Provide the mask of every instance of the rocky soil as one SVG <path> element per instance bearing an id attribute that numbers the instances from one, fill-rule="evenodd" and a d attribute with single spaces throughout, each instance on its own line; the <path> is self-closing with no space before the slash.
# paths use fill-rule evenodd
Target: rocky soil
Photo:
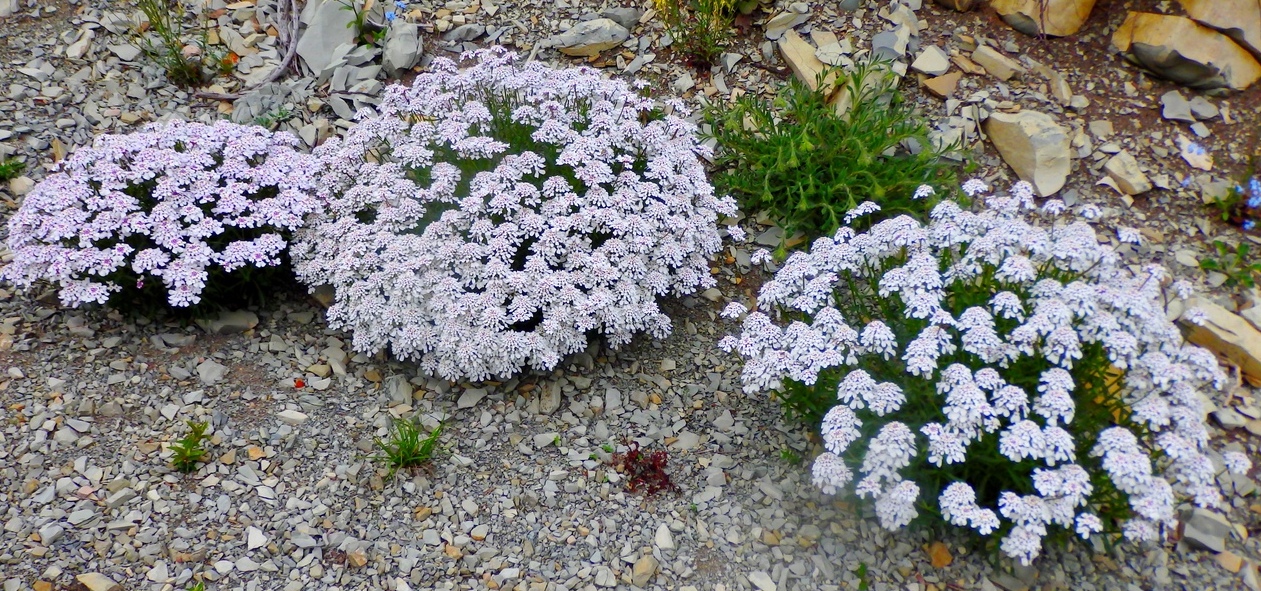
<path id="1" fill-rule="evenodd" d="M 675 333 L 662 343 L 643 339 L 618 352 L 595 346 L 554 372 L 495 383 L 453 385 L 416 375 L 410 365 L 353 353 L 345 335 L 324 329 L 319 301 L 297 293 L 264 309 L 231 313 L 202 324 L 59 308 L 50 293 L 0 291 L 0 582 L 4 590 L 185 589 L 202 580 L 208 589 L 495 589 L 830 590 L 1023 590 L 1258 589 L 1261 517 L 1255 478 L 1224 476 L 1230 512 L 1188 511 L 1183 529 L 1162 547 L 1071 544 L 1028 568 L 991 561 L 990 553 L 950 534 L 884 532 L 860 507 L 821 494 L 810 485 L 807 463 L 818 447 L 766 397 L 742 394 L 736 361 L 713 346 L 733 326 L 715 318 L 726 301 L 751 301 L 763 272 L 747 263 L 751 247 L 779 244 L 782 232 L 750 215 L 745 221 L 756 245 L 735 245 L 717 264 L 720 288 L 672 304 Z M 1114 36 L 1134 11 L 1186 14 L 1170 2 L 1103 3 L 1066 38 L 1039 38 L 1011 29 L 994 6 L 963 13 L 914 0 L 770 2 L 744 20 L 714 69 L 699 71 L 681 61 L 648 2 L 577 0 L 411 2 L 367 11 L 384 32 L 379 45 L 358 44 L 337 1 L 246 0 L 189 5 L 185 34 L 232 61 L 232 71 L 197 89 L 178 89 L 130 42 L 138 21 L 134 7 L 117 2 L 0 0 L 0 156 L 21 159 L 28 171 L 0 190 L 6 214 L 66 154 L 94 137 L 169 117 L 258 123 L 295 132 L 310 146 L 337 132 L 393 78 L 405 78 L 434 57 L 499 43 L 551 64 L 592 64 L 611 75 L 641 77 L 693 104 L 773 92 L 785 79 L 876 53 L 889 58 L 941 139 L 972 145 L 978 175 L 1002 186 L 1021 176 L 1042 194 L 1101 205 L 1100 236 L 1137 227 L 1147 241 L 1117 248 L 1134 266 L 1158 261 L 1202 286 L 1213 322 L 1192 337 L 1221 351 L 1241 380 L 1211 403 L 1214 437 L 1260 459 L 1261 406 L 1251 385 L 1261 383 L 1261 317 L 1255 295 L 1224 287 L 1225 276 L 1197 271 L 1211 240 L 1258 241 L 1220 222 L 1204 204 L 1246 175 L 1260 121 L 1258 90 L 1206 94 L 1154 77 L 1120 57 Z M 395 417 L 443 425 L 443 454 L 433 468 L 392 478 L 368 457 Z M 607 460 L 631 442 L 670 453 L 669 469 L 679 493 L 633 494 Z M 189 476 L 170 469 L 171 444 L 186 433 L 188 419 L 211 423 L 210 460 Z"/>

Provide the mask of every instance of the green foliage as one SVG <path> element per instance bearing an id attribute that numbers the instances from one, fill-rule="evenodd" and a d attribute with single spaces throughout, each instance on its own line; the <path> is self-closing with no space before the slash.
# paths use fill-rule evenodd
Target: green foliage
<path id="1" fill-rule="evenodd" d="M 283 107 L 277 107 L 277 108 L 255 118 L 255 123 L 270 130 L 274 131 L 279 124 L 292 118 L 295 114 L 288 109 Z"/>
<path id="2" fill-rule="evenodd" d="M 844 214 L 864 201 L 874 201 L 883 209 L 875 219 L 906 213 L 921 217 L 955 185 L 955 171 L 943 157 L 957 151 L 957 146 L 935 147 L 929 139 L 927 123 L 897 92 L 895 77 L 884 62 L 875 61 L 859 65 L 847 74 L 833 70 L 820 74 L 817 91 L 794 79 L 773 102 L 746 95 L 733 104 L 718 104 L 707 109 L 705 116 L 712 129 L 709 135 L 718 142 L 716 187 L 736 196 L 746 210 L 769 212 L 789 235 L 801 229 L 809 236 L 830 235 L 843 223 Z M 926 183 L 938 192 L 937 197 L 914 201 L 915 190 Z M 841 116 L 829 98 L 844 100 L 846 95 L 853 101 L 849 110 Z M 914 154 L 905 149 L 905 144 L 917 144 L 920 151 Z"/>
<path id="3" fill-rule="evenodd" d="M 224 73 L 225 68 L 230 71 L 232 63 L 223 58 L 222 52 L 212 51 L 207 40 L 207 28 L 203 25 L 200 30 L 200 37 L 194 45 L 198 51 L 193 55 L 185 56 L 184 47 L 191 44 L 183 39 L 182 30 L 185 13 L 181 0 L 138 0 L 137 6 L 148 20 L 153 36 L 143 33 L 136 34 L 133 43 L 162 68 L 171 82 L 179 86 L 196 86 L 205 82 L 215 73 Z"/>
<path id="4" fill-rule="evenodd" d="M 1226 286 L 1255 287 L 1254 275 L 1261 273 L 1261 262 L 1254 262 L 1250 254 L 1250 249 L 1248 243 L 1241 243 L 1232 248 L 1229 244 L 1216 239 L 1213 244 L 1219 258 L 1206 257 L 1199 262 L 1202 270 L 1220 272 L 1226 276 Z"/>
<path id="5" fill-rule="evenodd" d="M 428 464 L 439 448 L 439 439 L 442 429 L 441 423 L 426 435 L 416 416 L 410 419 L 395 419 L 388 440 L 374 436 L 375 446 L 381 451 L 369 459 L 386 463 L 389 467 L 387 478 L 393 478 L 397 471 L 404 468 L 413 469 Z"/>
<path id="6" fill-rule="evenodd" d="M 188 591 L 205 591 L 205 587 L 204 582 L 198 580 L 193 586 L 188 589 Z"/>
<path id="7" fill-rule="evenodd" d="M 780 452 L 781 460 L 791 465 L 796 465 L 800 464 L 802 460 L 801 456 L 791 449 L 789 448 L 783 448 Z"/>
<path id="8" fill-rule="evenodd" d="M 352 21 L 346 24 L 347 28 L 352 28 L 355 32 L 355 39 L 365 44 L 374 45 L 380 42 L 384 37 L 385 29 L 377 26 L 368 21 L 371 5 L 370 0 L 361 4 L 359 0 L 338 0 L 342 9 L 352 12 L 353 16 Z"/>
<path id="9" fill-rule="evenodd" d="M 868 565 L 864 562 L 860 562 L 859 567 L 854 571 L 859 580 L 858 587 L 858 591 L 867 591 L 870 587 L 870 583 L 868 577 Z"/>
<path id="10" fill-rule="evenodd" d="M 0 182 L 4 182 L 18 177 L 25 169 L 25 164 L 14 158 L 10 158 L 0 161 Z"/>
<path id="11" fill-rule="evenodd" d="M 190 432 L 170 447 L 174 454 L 171 459 L 172 467 L 181 472 L 188 473 L 195 470 L 197 463 L 201 462 L 207 451 L 201 445 L 203 441 L 209 438 L 205 433 L 209 424 L 205 422 L 195 422 L 190 420 L 186 422 L 190 429 Z"/>
<path id="12" fill-rule="evenodd" d="M 687 61 L 699 69 L 707 71 L 718 57 L 732 36 L 730 32 L 736 8 L 734 0 L 655 0 L 654 5 L 673 40 L 674 46 L 680 50 Z"/>

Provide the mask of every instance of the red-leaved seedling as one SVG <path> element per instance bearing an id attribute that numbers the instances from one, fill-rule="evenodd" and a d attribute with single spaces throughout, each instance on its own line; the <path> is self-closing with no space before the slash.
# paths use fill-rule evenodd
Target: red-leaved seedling
<path id="1" fill-rule="evenodd" d="M 643 489 L 649 496 L 665 490 L 679 493 L 679 488 L 672 481 L 666 470 L 668 463 L 668 452 L 664 450 L 646 452 L 642 451 L 638 443 L 630 440 L 626 445 L 628 449 L 625 453 L 614 454 L 611 462 L 626 478 L 626 488 L 633 493 Z"/>

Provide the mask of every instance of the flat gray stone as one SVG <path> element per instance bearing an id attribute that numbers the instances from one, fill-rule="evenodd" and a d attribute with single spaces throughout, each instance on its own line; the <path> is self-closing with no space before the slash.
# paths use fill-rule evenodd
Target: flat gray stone
<path id="1" fill-rule="evenodd" d="M 600 18 L 578 23 L 567 31 L 549 38 L 550 45 L 567 55 L 587 57 L 594 56 L 605 50 L 619 45 L 631 35 L 627 29 L 610 18 Z"/>
<path id="2" fill-rule="evenodd" d="M 408 404 L 412 402 L 412 397 L 413 389 L 406 376 L 395 374 L 384 379 L 382 386 L 388 396 L 389 403 L 393 406 Z"/>
<path id="3" fill-rule="evenodd" d="M 1188 516 L 1184 517 L 1183 539 L 1194 546 L 1220 553 L 1226 549 L 1225 540 L 1233 530 L 1231 523 L 1223 516 L 1217 512 L 1201 508 L 1196 508 Z"/>
<path id="4" fill-rule="evenodd" d="M 601 12 L 600 16 L 614 21 L 628 30 L 633 29 L 638 23 L 643 13 L 641 10 L 631 7 L 620 7 L 607 9 Z"/>
<path id="5" fill-rule="evenodd" d="M 486 389 L 476 388 L 470 388 L 463 391 L 457 401 L 457 408 L 462 409 L 471 408 L 479 403 L 487 394 Z"/>
<path id="6" fill-rule="evenodd" d="M 283 422 L 289 425 L 294 426 L 300 425 L 306 422 L 309 417 L 304 413 L 294 410 L 284 410 L 277 414 L 277 417 Z"/>
<path id="7" fill-rule="evenodd" d="M 339 0 L 311 0 L 303 10 L 303 21 L 308 24 L 299 39 L 296 51 L 311 71 L 318 74 L 330 64 L 334 50 L 340 45 L 353 42 L 355 33 L 353 26 L 349 26 L 353 21 L 354 16 L 351 10 L 344 10 L 344 4 Z"/>
<path id="8" fill-rule="evenodd" d="M 226 375 L 228 368 L 212 359 L 208 359 L 197 366 L 197 370 L 198 376 L 201 382 L 206 385 L 212 385 L 218 382 Z"/>
<path id="9" fill-rule="evenodd" d="M 1191 110 L 1191 104 L 1178 90 L 1172 90 L 1165 93 L 1161 96 L 1162 112 L 1162 116 L 1168 120 L 1181 121 L 1194 124 L 1197 120 Z"/>
<path id="10" fill-rule="evenodd" d="M 386 34 L 383 46 L 383 67 L 388 74 L 394 76 L 413 67 L 419 62 L 422 52 L 422 41 L 419 35 L 419 26 L 415 23 L 408 22 L 401 19 L 395 19 L 391 24 Z"/>
<path id="11" fill-rule="evenodd" d="M 459 42 L 472 41 L 483 35 L 486 29 L 483 25 L 470 23 L 454 28 L 443 35 L 443 40 L 450 42 Z"/>
<path id="12" fill-rule="evenodd" d="M 915 70 L 931 76 L 939 76 L 944 74 L 949 70 L 951 63 L 948 54 L 942 49 L 935 45 L 930 45 L 922 50 L 920 54 L 912 63 L 910 67 Z"/>

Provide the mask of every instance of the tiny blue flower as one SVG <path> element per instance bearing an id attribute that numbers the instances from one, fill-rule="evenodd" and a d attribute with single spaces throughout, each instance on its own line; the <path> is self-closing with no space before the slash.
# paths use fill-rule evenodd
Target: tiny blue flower
<path id="1" fill-rule="evenodd" d="M 1252 230 L 1256 225 L 1254 220 L 1248 219 L 1243 222 L 1242 227 L 1245 230 Z"/>
<path id="2" fill-rule="evenodd" d="M 407 6 L 405 2 L 401 0 L 396 0 L 395 5 L 399 10 L 405 10 Z"/>
<path id="3" fill-rule="evenodd" d="M 1192 179 L 1188 176 L 1181 181 L 1181 186 L 1185 188 L 1186 187 L 1190 185 Z"/>
<path id="4" fill-rule="evenodd" d="M 395 20 L 397 14 L 393 11 L 387 11 L 384 16 L 386 20 L 391 22 Z"/>
<path id="5" fill-rule="evenodd" d="M 1261 194 L 1255 194 L 1255 193 L 1249 197 L 1246 203 L 1248 208 L 1254 208 L 1261 207 Z"/>
<path id="6" fill-rule="evenodd" d="M 1203 147 L 1196 143 L 1188 143 L 1186 147 L 1186 153 L 1193 155 L 1203 155 L 1207 153 Z"/>
<path id="7" fill-rule="evenodd" d="M 1249 190 L 1252 195 L 1261 195 L 1261 178 L 1253 177 L 1249 182 Z"/>

